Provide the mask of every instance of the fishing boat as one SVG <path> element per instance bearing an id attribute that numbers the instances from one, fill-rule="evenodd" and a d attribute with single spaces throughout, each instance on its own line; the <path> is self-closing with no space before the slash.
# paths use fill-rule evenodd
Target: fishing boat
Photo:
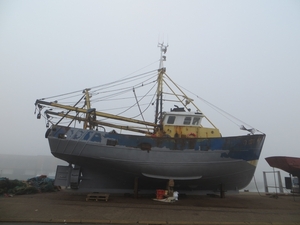
<path id="1" fill-rule="evenodd" d="M 279 156 L 272 156 L 265 158 L 265 159 L 271 167 L 280 169 L 290 174 L 290 177 L 285 177 L 286 187 L 286 189 L 291 189 L 292 193 L 300 193 L 299 185 L 300 175 L 300 159 L 299 157 Z"/>
<path id="2" fill-rule="evenodd" d="M 253 177 L 262 149 L 266 135 L 254 128 L 246 128 L 243 124 L 240 128 L 246 132 L 242 135 L 223 137 L 218 129 L 196 105 L 193 99 L 185 94 L 182 87 L 174 82 L 167 74 L 164 65 L 168 46 L 161 43 L 157 46 L 160 48 L 159 68 L 151 71 L 123 78 L 117 81 L 108 83 L 78 91 L 46 98 L 37 99 L 35 103 L 37 119 L 45 118 L 47 130 L 45 136 L 48 140 L 51 152 L 54 156 L 67 162 L 68 166 L 57 166 L 55 185 L 67 186 L 84 191 L 95 191 L 109 193 L 133 191 L 141 193 L 157 189 L 165 189 L 167 183 L 173 181 L 176 191 L 187 193 L 239 190 L 247 186 Z M 149 114 L 148 109 L 153 112 L 152 121 L 146 118 Z M 124 106 L 126 99 L 133 100 L 129 106 Z M 108 110 L 120 110 L 110 114 Z M 139 91 L 143 88 L 148 88 L 146 92 Z M 76 100 L 69 101 L 69 97 Z M 147 104 L 142 102 L 147 99 Z M 99 102 L 100 106 L 94 107 Z"/>
<path id="3" fill-rule="evenodd" d="M 300 158 L 296 157 L 280 156 L 271 156 L 273 157 L 269 157 L 265 158 L 265 159 L 271 167 L 273 167 L 281 169 L 290 174 L 294 176 L 296 176 L 300 178 Z"/>

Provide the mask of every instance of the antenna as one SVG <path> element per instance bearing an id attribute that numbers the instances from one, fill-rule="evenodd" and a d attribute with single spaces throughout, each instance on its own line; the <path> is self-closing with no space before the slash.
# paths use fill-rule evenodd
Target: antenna
<path id="1" fill-rule="evenodd" d="M 158 43 L 158 47 L 160 47 L 161 51 L 161 55 L 160 60 L 159 69 L 162 69 L 163 67 L 163 62 L 166 61 L 166 56 L 163 54 L 166 54 L 167 50 L 167 49 L 169 45 L 164 45 L 164 42 L 160 43 Z"/>
<path id="2" fill-rule="evenodd" d="M 163 41 L 162 43 L 158 43 L 158 48 L 159 46 L 161 51 L 159 67 L 158 72 L 157 82 L 156 101 L 155 118 L 155 122 L 153 123 L 157 124 L 159 119 L 161 124 L 162 123 L 161 118 L 162 120 L 162 103 L 163 105 L 162 98 L 162 94 L 163 86 L 162 88 L 163 78 L 163 74 L 164 74 L 166 70 L 167 69 L 163 67 L 163 62 L 167 60 L 166 59 L 165 53 L 166 55 L 168 45 L 164 45 Z"/>

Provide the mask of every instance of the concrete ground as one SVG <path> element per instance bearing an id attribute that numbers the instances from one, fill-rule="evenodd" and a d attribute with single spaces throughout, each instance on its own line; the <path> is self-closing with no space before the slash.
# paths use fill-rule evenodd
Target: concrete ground
<path id="1" fill-rule="evenodd" d="M 279 224 L 300 224 L 300 196 L 295 196 L 289 195 L 274 197 L 269 195 L 254 193 L 243 193 L 231 195 L 227 195 L 223 198 L 205 195 L 201 196 L 179 196 L 179 200 L 173 203 L 158 202 L 153 200 L 154 196 L 142 196 L 137 199 L 135 199 L 130 196 L 122 196 L 110 195 L 109 201 L 86 201 L 86 194 L 82 194 L 69 190 L 64 190 L 54 193 L 45 193 L 29 195 L 22 195 L 10 197 L 0 197 L 0 222 L 22 222 L 55 223 L 118 224 L 151 224 L 155 225 L 162 224 Z"/>

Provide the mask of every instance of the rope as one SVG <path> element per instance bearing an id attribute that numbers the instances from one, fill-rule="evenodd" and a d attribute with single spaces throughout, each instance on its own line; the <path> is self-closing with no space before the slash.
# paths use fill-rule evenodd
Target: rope
<path id="1" fill-rule="evenodd" d="M 236 123 L 236 122 L 229 118 L 230 117 L 241 123 L 247 125 L 247 126 L 252 128 L 254 127 L 241 120 L 229 113 L 223 110 L 215 105 L 200 97 L 194 93 L 188 90 L 183 87 L 182 87 L 179 85 L 177 85 L 186 91 L 197 97 L 197 98 L 201 100 L 211 107 L 212 108 L 213 108 L 220 114 L 233 123 L 239 127 L 240 127 L 240 124 Z M 256 129 L 259 132 L 264 133 L 260 131 Z M 228 115 L 229 117 L 227 117 Z"/>
<path id="2" fill-rule="evenodd" d="M 143 121 L 145 121 L 144 117 L 139 104 L 139 100 L 137 98 L 136 93 L 134 88 L 133 87 L 133 91 L 136 101 L 136 103 L 140 112 L 141 118 L 142 116 Z M 146 128 L 148 131 L 149 132 L 150 132 L 148 126 L 146 126 Z"/>
<path id="3" fill-rule="evenodd" d="M 109 95 L 103 96 L 99 98 L 94 99 L 93 102 L 95 102 L 105 99 L 110 99 L 112 97 L 119 96 L 117 95 L 122 95 L 127 92 L 131 92 L 132 90 L 132 88 L 138 89 L 139 88 L 147 86 L 151 84 L 156 81 L 152 81 L 150 82 L 145 84 L 145 82 L 140 82 L 139 84 L 135 85 L 132 87 L 132 85 L 128 87 L 124 88 L 126 87 L 120 89 L 120 88 L 109 91 L 103 92 L 99 92 L 96 94 L 108 93 L 112 92 L 119 91 L 119 92 L 114 93 Z M 150 79 L 145 80 L 147 81 Z M 119 90 L 124 90 L 122 91 Z"/>
<path id="4" fill-rule="evenodd" d="M 118 115 L 120 115 L 124 113 L 135 106 L 136 104 L 137 103 L 134 104 L 127 109 L 122 112 L 117 114 Z M 146 94 L 145 96 L 156 86 L 154 85 Z M 137 117 L 136 115 L 135 117 Z M 140 100 L 141 102 L 141 99 Z M 139 116 L 139 115 L 138 114 L 138 116 Z"/>
<path id="5" fill-rule="evenodd" d="M 116 81 L 105 84 L 99 85 L 92 87 L 88 88 L 91 89 L 99 88 L 101 87 L 121 82 L 127 80 L 128 80 L 139 77 L 145 75 L 149 74 L 150 73 L 157 72 L 157 70 L 153 70 L 148 72 L 136 75 L 128 78 L 124 78 Z M 44 100 L 49 99 L 60 97 L 70 95 L 77 93 L 82 93 L 82 89 L 80 90 L 74 91 L 58 95 L 56 95 L 48 97 L 41 98 L 40 100 Z M 146 66 L 126 76 L 124 77 L 126 77 L 146 67 L 148 67 Z M 152 63 L 148 65 L 148 66 L 154 64 Z"/>
<path id="6" fill-rule="evenodd" d="M 254 181 L 256 188 L 257 191 L 260 197 L 261 196 L 262 198 L 262 195 L 261 195 L 257 185 L 256 179 L 254 174 L 253 178 L 254 176 Z"/>
<path id="7" fill-rule="evenodd" d="M 144 113 L 150 106 L 151 104 L 152 106 L 152 103 L 155 97 L 156 97 L 156 93 L 154 93 L 151 100 L 148 104 L 148 105 L 142 113 Z M 133 117 L 131 118 L 135 118 L 139 116 L 140 115 L 137 115 Z M 148 93 L 156 86 L 154 85 Z"/>

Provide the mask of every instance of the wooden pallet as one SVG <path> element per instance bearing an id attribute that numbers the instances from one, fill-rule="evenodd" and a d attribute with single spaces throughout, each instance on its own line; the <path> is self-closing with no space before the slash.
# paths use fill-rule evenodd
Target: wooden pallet
<path id="1" fill-rule="evenodd" d="M 87 195 L 86 201 L 93 200 L 97 201 L 100 200 L 108 201 L 109 195 L 109 194 L 93 193 L 91 193 Z"/>

